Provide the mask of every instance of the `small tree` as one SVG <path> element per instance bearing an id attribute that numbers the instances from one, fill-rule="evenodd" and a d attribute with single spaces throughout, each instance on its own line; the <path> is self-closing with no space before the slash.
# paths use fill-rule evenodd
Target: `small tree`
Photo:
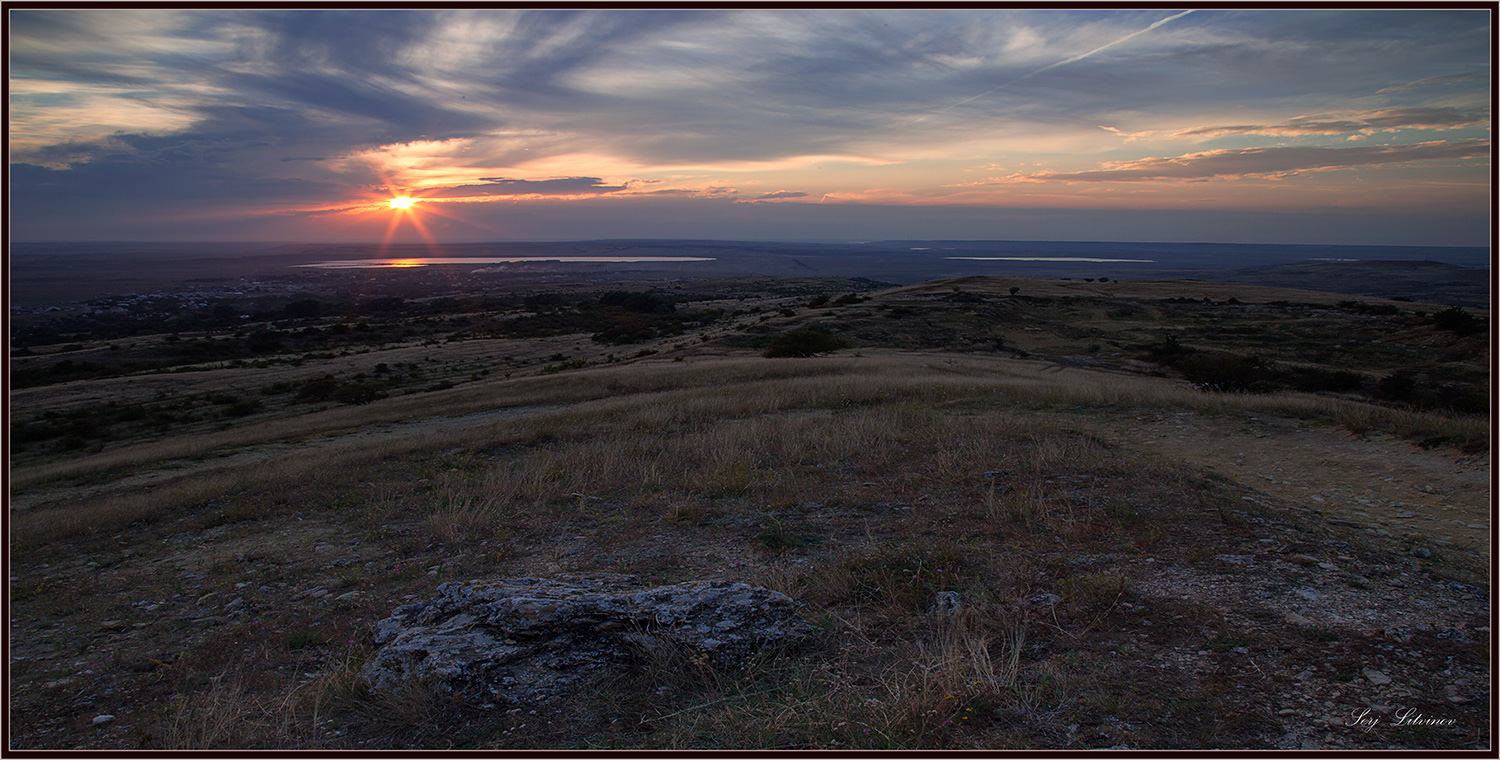
<path id="1" fill-rule="evenodd" d="M 849 347 L 848 341 L 821 330 L 805 328 L 785 333 L 773 339 L 764 353 L 767 358 L 799 357 L 808 357 Z"/>

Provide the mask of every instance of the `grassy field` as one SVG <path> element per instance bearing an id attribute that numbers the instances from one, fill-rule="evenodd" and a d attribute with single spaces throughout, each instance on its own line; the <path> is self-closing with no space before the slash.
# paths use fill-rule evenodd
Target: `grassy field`
<path id="1" fill-rule="evenodd" d="M 16 749 L 398 748 L 561 749 L 1488 748 L 1488 420 L 1468 388 L 1488 373 L 1487 336 L 1434 324 L 1441 307 L 1198 283 L 1081 283 L 981 278 L 873 292 L 767 293 L 700 302 L 722 314 L 692 330 L 621 348 L 580 334 L 383 343 L 331 358 L 70 380 L 14 390 L 12 409 L 58 414 L 132 400 L 213 410 L 161 432 L 126 420 L 79 445 L 47 438 L 11 458 L 11 748 Z M 798 599 L 814 635 L 729 672 L 669 654 L 638 662 L 628 674 L 567 702 L 484 710 L 418 688 L 373 694 L 356 677 L 372 651 L 371 624 L 447 580 L 599 571 L 635 574 L 650 584 L 721 578 L 768 586 Z M 404 372 L 415 362 L 425 376 L 386 383 L 380 398 L 299 400 L 296 391 L 259 394 L 256 408 L 234 415 L 211 397 L 316 380 Z M 1183 356 L 1259 356 L 1263 385 L 1229 392 L 1192 381 Z M 760 354 L 774 336 L 807 326 L 828 329 L 850 344 L 831 355 L 773 360 Z M 1354 373 L 1339 390 L 1296 388 L 1311 369 Z M 1394 365 L 1415 373 L 1406 398 L 1381 390 Z M 964 602 L 956 615 L 933 611 L 939 592 L 956 592 Z M 1374 731 L 1350 721 L 1362 709 L 1384 720 Z M 1404 708 L 1445 722 L 1401 725 Z"/>

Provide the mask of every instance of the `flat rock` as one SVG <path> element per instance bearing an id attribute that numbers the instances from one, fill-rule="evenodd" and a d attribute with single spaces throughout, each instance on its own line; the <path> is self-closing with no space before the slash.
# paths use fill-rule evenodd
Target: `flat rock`
<path id="1" fill-rule="evenodd" d="M 1285 616 L 1286 621 L 1299 626 L 1310 627 L 1315 625 L 1314 621 L 1305 616 L 1295 612 L 1288 612 Z"/>
<path id="2" fill-rule="evenodd" d="M 682 652 L 704 656 L 716 666 L 732 666 L 770 645 L 799 639 L 812 628 L 796 615 L 800 605 L 784 594 L 760 587 L 724 581 L 697 581 L 647 589 L 633 576 L 609 574 L 562 575 L 554 579 L 522 578 L 444 583 L 433 600 L 397 607 L 392 616 L 375 624 L 375 641 L 381 647 L 361 675 L 373 689 L 389 688 L 411 680 L 428 681 L 476 703 L 534 704 L 566 694 L 605 674 L 619 671 L 654 653 Z"/>

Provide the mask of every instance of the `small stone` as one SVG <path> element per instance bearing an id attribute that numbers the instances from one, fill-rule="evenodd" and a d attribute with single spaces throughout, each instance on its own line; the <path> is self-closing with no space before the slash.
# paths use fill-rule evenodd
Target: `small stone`
<path id="1" fill-rule="evenodd" d="M 1338 569 L 1336 565 L 1328 562 L 1320 562 L 1316 564 L 1319 568 L 1330 571 L 1335 571 Z"/>
<path id="2" fill-rule="evenodd" d="M 1391 678 L 1380 671 L 1369 668 L 1363 668 L 1362 673 L 1367 680 L 1372 684 L 1377 686 L 1391 684 Z"/>
<path id="3" fill-rule="evenodd" d="M 114 720 L 115 716 L 111 714 L 100 714 L 92 719 L 92 723 L 95 725 L 102 725 L 110 722 Z"/>
<path id="4" fill-rule="evenodd" d="M 1296 612 L 1288 612 L 1285 617 L 1287 622 L 1300 626 L 1309 627 L 1315 625 L 1314 621 Z"/>
<path id="5" fill-rule="evenodd" d="M 1318 564 L 1320 560 L 1311 556 L 1303 554 L 1290 555 L 1287 559 L 1294 563 L 1307 566 Z"/>
<path id="6" fill-rule="evenodd" d="M 1431 550 L 1425 547 L 1418 546 L 1410 550 L 1410 554 L 1415 557 L 1422 559 L 1426 559 L 1431 557 Z"/>
<path id="7" fill-rule="evenodd" d="M 942 591 L 935 594 L 933 603 L 930 612 L 935 615 L 942 616 L 950 616 L 956 614 L 964 608 L 964 603 L 961 595 L 954 591 Z"/>
<path id="8" fill-rule="evenodd" d="M 129 628 L 129 623 L 123 620 L 114 619 L 116 620 L 106 620 L 99 623 L 99 628 L 106 630 L 124 630 Z"/>

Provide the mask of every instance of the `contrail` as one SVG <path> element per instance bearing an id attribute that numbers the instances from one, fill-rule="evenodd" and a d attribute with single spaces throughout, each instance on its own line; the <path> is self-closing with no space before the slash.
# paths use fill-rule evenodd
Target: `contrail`
<path id="1" fill-rule="evenodd" d="M 1114 46 L 1156 29 L 1166 23 L 1181 18 L 1194 12 L 1190 9 L 1157 21 L 1145 28 L 1129 34 L 1081 54 L 1048 65 L 1001 84 L 987 91 L 934 112 L 940 114 L 987 96 L 1004 88 L 1055 68 L 1083 60 Z M 913 123 L 926 118 L 925 115 L 916 119 Z"/>

